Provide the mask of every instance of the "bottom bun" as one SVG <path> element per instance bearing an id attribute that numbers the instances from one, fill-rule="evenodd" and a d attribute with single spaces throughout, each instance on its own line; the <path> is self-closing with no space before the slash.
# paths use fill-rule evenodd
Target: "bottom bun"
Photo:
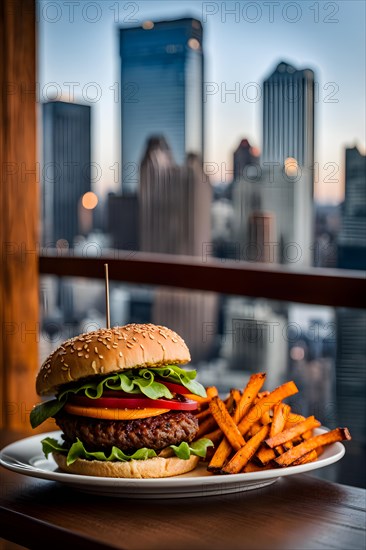
<path id="1" fill-rule="evenodd" d="M 188 460 L 184 460 L 177 457 L 161 458 L 163 457 L 156 457 L 145 460 L 133 460 L 126 462 L 106 462 L 95 460 L 78 459 L 72 464 L 67 467 L 66 456 L 60 453 L 54 452 L 53 457 L 60 469 L 68 473 L 83 475 L 103 477 L 122 478 L 139 478 L 139 479 L 171 477 L 186 473 L 194 469 L 197 465 L 199 461 L 199 457 L 192 454 Z"/>

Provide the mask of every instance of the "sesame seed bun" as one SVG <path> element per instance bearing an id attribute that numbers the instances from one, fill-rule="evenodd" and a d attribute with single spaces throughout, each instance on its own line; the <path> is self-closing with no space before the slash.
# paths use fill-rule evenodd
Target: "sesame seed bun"
<path id="1" fill-rule="evenodd" d="M 80 335 L 66 341 L 49 356 L 42 365 L 36 380 L 36 390 L 39 395 L 50 395 L 56 393 L 59 387 L 65 384 L 92 376 L 108 374 L 132 368 L 157 367 L 172 364 L 184 364 L 190 361 L 190 353 L 183 339 L 173 331 L 165 327 L 151 324 L 131 324 L 121 327 L 114 327 L 110 329 L 101 329 Z"/>
<path id="2" fill-rule="evenodd" d="M 166 458 L 160 457 L 156 457 L 145 460 L 133 460 L 126 462 L 105 462 L 93 460 L 78 459 L 68 467 L 66 461 L 66 456 L 60 453 L 54 452 L 53 456 L 60 469 L 66 472 L 74 474 L 103 477 L 122 478 L 159 478 L 177 476 L 188 472 L 194 469 L 197 465 L 199 461 L 199 457 L 192 454 L 188 460 L 184 460 L 177 457 L 172 457 Z"/>

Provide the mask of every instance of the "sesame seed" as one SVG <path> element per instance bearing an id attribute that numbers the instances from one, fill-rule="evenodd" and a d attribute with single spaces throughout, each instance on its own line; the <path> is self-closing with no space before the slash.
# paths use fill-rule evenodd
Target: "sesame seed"
<path id="1" fill-rule="evenodd" d="M 144 349 L 144 347 L 141 343 L 140 346 L 143 351 Z"/>
<path id="2" fill-rule="evenodd" d="M 83 353 L 82 352 L 78 352 L 78 357 L 82 357 L 83 355 Z"/>
<path id="3" fill-rule="evenodd" d="M 68 367 L 63 366 L 62 365 L 61 370 L 66 371 L 68 370 Z"/>
<path id="4" fill-rule="evenodd" d="M 89 358 L 89 354 L 86 354 L 85 357 L 87 360 Z"/>
<path id="5" fill-rule="evenodd" d="M 111 349 L 110 345 L 107 344 L 106 347 L 108 347 L 106 348 L 110 350 Z"/>
<path id="6" fill-rule="evenodd" d="M 121 351 L 119 353 L 120 358 L 121 357 L 123 357 L 123 355 Z"/>
<path id="7" fill-rule="evenodd" d="M 150 333 L 149 332 L 149 336 L 151 340 L 154 340 L 155 339 L 153 335 Z"/>
<path id="8" fill-rule="evenodd" d="M 98 353 L 98 348 L 96 347 L 95 346 L 94 350 L 97 355 Z"/>
<path id="9" fill-rule="evenodd" d="M 100 372 L 103 373 L 104 372 L 104 368 L 102 365 L 100 368 Z"/>
<path id="10" fill-rule="evenodd" d="M 83 347 L 84 347 L 85 350 L 86 348 L 87 350 L 88 346 L 86 343 Z"/>
<path id="11" fill-rule="evenodd" d="M 99 355 L 99 358 L 102 359 L 104 358 L 103 355 Z"/>

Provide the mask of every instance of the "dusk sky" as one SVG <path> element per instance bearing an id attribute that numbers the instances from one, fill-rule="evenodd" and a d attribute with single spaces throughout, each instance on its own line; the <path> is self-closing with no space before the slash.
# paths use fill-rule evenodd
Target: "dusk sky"
<path id="1" fill-rule="evenodd" d="M 40 100 L 45 101 L 57 92 L 59 99 L 93 104 L 92 160 L 102 168 L 93 189 L 100 195 L 109 190 L 118 190 L 117 164 L 120 160 L 120 105 L 117 93 L 120 71 L 118 27 L 139 25 L 146 20 L 159 20 L 193 16 L 201 20 L 204 27 L 205 83 L 209 90 L 216 90 L 215 94 L 205 96 L 205 162 L 223 166 L 215 176 L 215 181 L 230 181 L 230 175 L 224 172 L 232 168 L 232 154 L 241 139 L 246 136 L 253 145 L 261 149 L 262 134 L 261 123 L 262 106 L 260 98 L 262 82 L 282 59 L 299 68 L 309 67 L 315 71 L 317 93 L 316 102 L 315 158 L 319 168 L 319 176 L 314 184 L 318 201 L 335 203 L 342 199 L 344 188 L 344 147 L 356 145 L 365 152 L 365 4 L 362 0 L 331 2 L 304 1 L 244 2 L 152 1 L 120 2 L 107 0 L 96 2 L 65 2 L 61 0 L 57 2 L 39 1 L 39 64 Z M 238 98 L 227 92 L 236 88 L 241 93 Z"/>

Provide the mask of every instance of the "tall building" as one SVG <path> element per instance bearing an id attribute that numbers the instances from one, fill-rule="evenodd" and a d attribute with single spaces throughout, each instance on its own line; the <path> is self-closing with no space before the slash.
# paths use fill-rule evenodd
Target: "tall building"
<path id="1" fill-rule="evenodd" d="M 342 208 L 341 219 L 342 217 L 341 230 L 338 239 L 338 267 L 352 269 L 366 269 L 366 156 L 361 153 L 356 146 L 353 148 L 347 148 L 345 154 L 345 198 Z"/>
<path id="2" fill-rule="evenodd" d="M 161 137 L 150 137 L 141 167 L 141 181 L 138 195 L 139 203 L 139 219 L 140 251 L 196 256 L 200 257 L 211 249 L 211 211 L 212 189 L 203 172 L 201 159 L 194 155 L 188 155 L 184 165 L 175 164 L 172 154 L 165 139 Z M 195 362 L 207 358 L 211 352 L 214 332 L 206 338 L 205 327 L 217 323 L 217 296 L 211 293 L 160 288 L 156 291 L 152 314 L 152 321 L 157 324 L 165 324 L 178 332 L 186 341 Z"/>
<path id="3" fill-rule="evenodd" d="M 314 72 L 309 69 L 298 70 L 289 64 L 282 61 L 277 66 L 274 72 L 263 82 L 263 101 L 262 172 L 261 179 L 269 189 L 272 184 L 272 190 L 263 191 L 262 198 L 266 203 L 276 187 L 275 202 L 279 205 L 276 214 L 277 224 L 281 223 L 279 217 L 291 218 L 291 230 L 285 229 L 288 240 L 298 246 L 301 251 L 301 265 L 308 266 L 312 264 L 312 252 L 314 216 L 313 207 L 314 130 Z M 291 191 L 288 181 L 292 175 L 296 176 L 294 180 L 295 188 Z M 291 211 L 285 213 L 285 204 L 290 200 L 287 206 Z M 277 241 L 278 246 L 282 246 L 281 242 Z M 290 263 L 284 258 L 284 263 Z"/>
<path id="4" fill-rule="evenodd" d="M 108 197 L 107 212 L 107 231 L 110 235 L 112 248 L 124 250 L 138 250 L 138 200 L 136 195 L 117 195 L 113 193 L 109 193 Z"/>
<path id="5" fill-rule="evenodd" d="M 241 141 L 234 153 L 233 157 L 234 173 L 234 181 L 246 176 L 248 172 L 253 174 L 253 172 L 256 173 L 259 162 L 259 152 L 249 144 L 251 143 L 245 138 L 241 140 Z"/>
<path id="6" fill-rule="evenodd" d="M 91 189 L 90 163 L 91 159 L 91 106 L 55 101 L 42 104 L 43 122 L 43 164 L 42 195 L 43 245 L 56 247 L 57 240 L 65 240 L 72 248 L 74 239 L 80 232 L 80 212 L 82 196 Z"/>
<path id="7" fill-rule="evenodd" d="M 300 166 L 312 169 L 314 161 L 314 72 L 310 69 L 299 70 L 282 60 L 277 66 L 274 72 L 264 81 L 263 96 L 263 162 L 278 162 L 282 165 L 287 157 L 294 158 Z"/>
<path id="8" fill-rule="evenodd" d="M 234 216 L 233 227 L 233 241 L 240 244 L 240 259 L 250 261 L 258 261 L 270 263 L 281 263 L 293 268 L 304 267 L 311 265 L 312 257 L 312 225 L 308 218 L 309 214 L 307 206 L 309 182 L 312 178 L 310 171 L 304 168 L 297 172 L 292 172 L 293 165 L 292 166 L 270 167 L 263 166 L 254 178 L 241 178 L 235 185 L 233 193 Z"/>
<path id="9" fill-rule="evenodd" d="M 188 152 L 203 156 L 203 74 L 202 25 L 197 19 L 188 18 L 175 20 L 158 22 L 147 21 L 138 27 L 127 27 L 120 30 L 121 81 L 122 151 L 122 189 L 124 193 L 136 192 L 139 180 L 139 168 L 148 138 L 152 135 L 164 135 L 171 147 L 174 157 L 179 164 L 183 163 Z"/>
<path id="10" fill-rule="evenodd" d="M 148 142 L 146 152 L 141 167 L 141 181 L 138 195 L 139 199 L 139 224 L 140 250 L 144 251 L 201 256 L 203 250 L 211 243 L 211 212 L 212 192 L 211 187 L 202 169 L 202 163 L 196 155 L 188 155 L 186 162 L 182 165 L 175 164 L 172 154 L 165 139 L 161 137 L 151 137 Z"/>

